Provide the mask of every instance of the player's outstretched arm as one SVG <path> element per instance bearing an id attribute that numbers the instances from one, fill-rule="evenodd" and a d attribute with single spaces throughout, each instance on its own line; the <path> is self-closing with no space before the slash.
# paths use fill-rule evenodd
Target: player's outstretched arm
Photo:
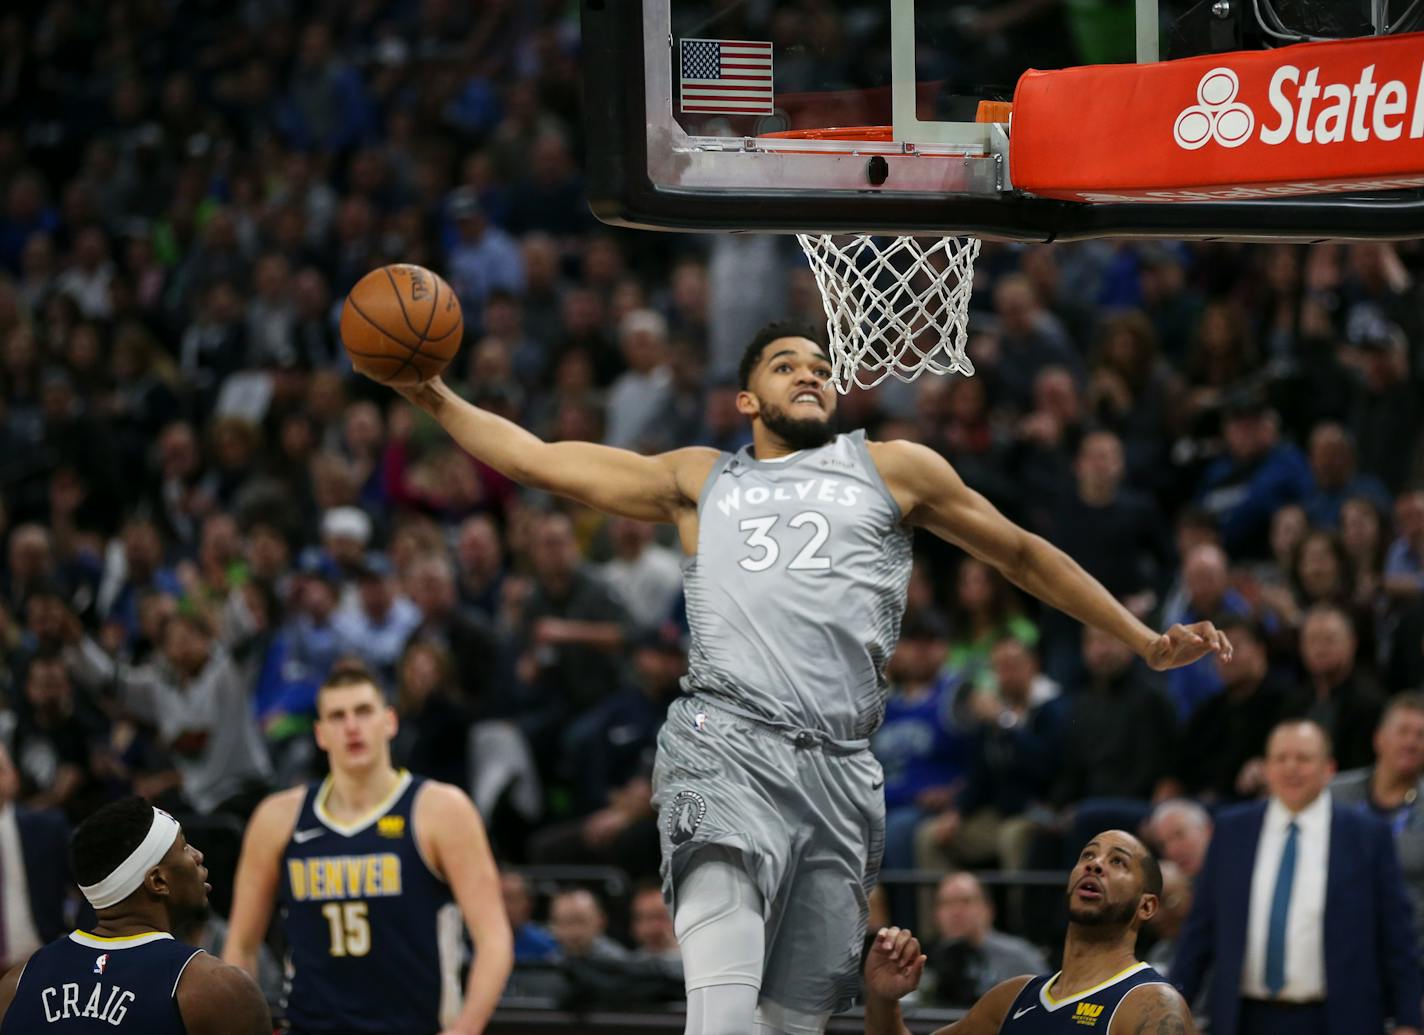
<path id="1" fill-rule="evenodd" d="M 483 1031 L 498 1003 L 513 966 L 513 934 L 503 905 L 498 872 L 481 819 L 470 798 L 455 786 L 431 781 L 424 786 L 416 803 L 416 828 L 433 869 L 448 883 L 474 943 L 474 961 L 468 977 L 462 1013 L 447 1030 L 452 1035 L 474 1035 Z"/>
<path id="2" fill-rule="evenodd" d="M 1158 670 L 1180 667 L 1214 651 L 1229 659 L 1231 649 L 1228 639 L 1208 621 L 1186 626 L 1176 625 L 1161 635 L 1145 625 L 1063 551 L 1009 521 L 985 497 L 966 486 L 948 462 L 932 450 L 916 443 L 894 441 L 871 444 L 872 457 L 910 524 L 922 527 L 998 569 L 1005 577 L 1044 602 L 1118 639 Z"/>
<path id="3" fill-rule="evenodd" d="M 880 929 L 866 960 L 864 979 L 866 997 L 865 1008 L 865 1035 L 909 1035 L 900 1013 L 899 1000 L 918 986 L 926 960 L 918 941 L 908 929 L 893 927 Z M 985 994 L 962 1019 L 949 1026 L 938 1030 L 934 1035 L 996 1035 L 1014 1000 L 1029 978 L 1025 976 L 1004 981 Z"/>
<path id="4" fill-rule="evenodd" d="M 267 1005 L 253 978 L 241 969 L 221 962 L 203 953 L 195 957 L 184 971 L 177 990 L 178 1005 L 188 1035 L 272 1035 L 273 1025 Z"/>
<path id="5" fill-rule="evenodd" d="M 689 448 L 649 457 L 626 450 L 577 441 L 547 443 L 518 425 L 466 402 L 437 377 L 401 392 L 409 401 L 435 418 L 464 450 L 522 485 L 568 497 L 605 512 L 647 521 L 672 522 L 683 508 L 695 502 L 718 454 L 713 449 Z"/>
<path id="6" fill-rule="evenodd" d="M 1129 992 L 1114 1015 L 1107 1035 L 1197 1035 L 1197 1028 L 1186 1001 L 1173 987 L 1163 984 L 1141 985 Z"/>
<path id="7" fill-rule="evenodd" d="M 257 975 L 259 949 L 266 936 L 272 910 L 277 896 L 282 856 L 300 811 L 305 792 L 304 788 L 294 788 L 271 795 L 260 804 L 248 823 L 234 880 L 233 901 L 229 919 L 229 933 L 222 953 L 224 961 L 240 968 L 255 979 Z"/>

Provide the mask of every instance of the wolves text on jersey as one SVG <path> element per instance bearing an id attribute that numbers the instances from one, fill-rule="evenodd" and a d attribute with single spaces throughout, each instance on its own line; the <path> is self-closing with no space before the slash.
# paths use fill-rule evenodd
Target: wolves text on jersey
<path id="1" fill-rule="evenodd" d="M 852 508 L 857 505 L 864 487 L 859 485 L 845 484 L 839 479 L 810 479 L 772 488 L 761 486 L 752 486 L 743 490 L 742 486 L 735 486 L 717 498 L 714 502 L 720 512 L 725 516 L 739 510 L 744 502 L 750 506 L 757 506 L 770 501 L 798 502 L 814 502 Z"/>

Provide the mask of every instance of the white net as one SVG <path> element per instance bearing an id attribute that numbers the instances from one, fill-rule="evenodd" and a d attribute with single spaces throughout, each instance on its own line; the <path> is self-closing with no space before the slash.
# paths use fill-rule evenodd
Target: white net
<path id="1" fill-rule="evenodd" d="M 832 382 L 843 395 L 854 385 L 869 389 L 892 376 L 908 383 L 924 372 L 974 374 L 973 364 L 965 354 L 968 305 L 972 289 L 973 267 L 981 241 L 967 237 L 932 238 L 813 235 L 798 235 L 823 297 L 832 362 Z"/>

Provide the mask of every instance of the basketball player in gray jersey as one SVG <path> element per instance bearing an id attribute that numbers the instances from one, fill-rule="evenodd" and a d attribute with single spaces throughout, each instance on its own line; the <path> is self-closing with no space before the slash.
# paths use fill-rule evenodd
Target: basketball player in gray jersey
<path id="1" fill-rule="evenodd" d="M 854 997 L 870 887 L 876 879 L 883 840 L 883 776 L 866 740 L 882 720 L 886 663 L 895 646 L 911 561 L 911 527 L 922 527 L 986 561 L 1044 602 L 1117 637 L 1158 670 L 1183 665 L 1231 646 L 1209 622 L 1157 633 L 1144 625 L 1061 551 L 1007 521 L 933 450 L 907 441 L 869 442 L 862 433 L 836 434 L 829 360 L 809 327 L 774 325 L 757 334 L 742 359 L 737 407 L 752 422 L 753 444 L 735 455 L 693 447 L 650 457 L 584 442 L 545 443 L 516 425 L 459 399 L 439 378 L 402 391 L 409 400 L 435 417 L 464 449 L 521 484 L 566 496 L 608 513 L 675 525 L 682 542 L 691 643 L 685 696 L 673 705 L 660 737 L 653 784 L 661 821 L 664 889 L 672 908 L 686 974 L 688 1035 L 816 1033 Z"/>

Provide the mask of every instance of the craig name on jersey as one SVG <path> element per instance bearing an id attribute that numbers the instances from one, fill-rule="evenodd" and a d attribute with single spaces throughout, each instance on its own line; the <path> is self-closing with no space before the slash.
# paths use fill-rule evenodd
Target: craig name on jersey
<path id="1" fill-rule="evenodd" d="M 94 973 L 101 975 L 100 980 L 94 981 L 87 995 L 83 994 L 83 986 L 78 981 L 46 986 L 41 993 L 41 1003 L 47 1022 L 52 1024 L 71 1019 L 82 1018 L 96 1019 L 117 1027 L 122 1024 L 130 1006 L 137 998 L 133 991 L 101 980 L 108 961 L 108 954 L 100 954 L 94 964 Z"/>

